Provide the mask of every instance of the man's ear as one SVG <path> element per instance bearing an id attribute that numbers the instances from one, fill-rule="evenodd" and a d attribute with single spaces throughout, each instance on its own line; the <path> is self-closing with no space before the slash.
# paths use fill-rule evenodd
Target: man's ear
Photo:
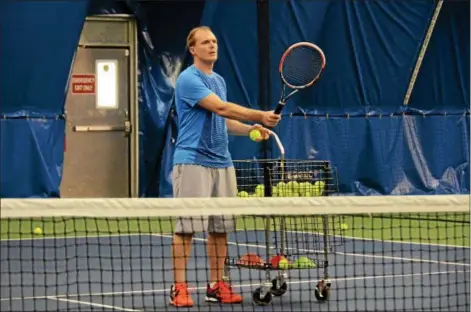
<path id="1" fill-rule="evenodd" d="M 189 50 L 192 55 L 194 55 L 194 47 L 190 47 Z"/>

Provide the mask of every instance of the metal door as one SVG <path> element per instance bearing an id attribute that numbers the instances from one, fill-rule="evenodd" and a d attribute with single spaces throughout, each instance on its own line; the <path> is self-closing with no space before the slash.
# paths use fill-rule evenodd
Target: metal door
<path id="1" fill-rule="evenodd" d="M 130 197 L 130 142 L 131 138 L 130 105 L 130 89 L 129 50 L 125 48 L 89 48 L 79 47 L 76 54 L 68 91 L 66 106 L 66 149 L 64 155 L 64 163 L 61 197 Z"/>

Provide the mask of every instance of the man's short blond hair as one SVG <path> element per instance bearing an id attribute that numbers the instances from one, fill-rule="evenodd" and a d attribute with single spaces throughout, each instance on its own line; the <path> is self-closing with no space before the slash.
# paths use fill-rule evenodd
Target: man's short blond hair
<path id="1" fill-rule="evenodd" d="M 210 31 L 212 32 L 211 28 L 207 26 L 200 26 L 193 28 L 190 32 L 187 37 L 187 48 L 189 48 L 195 45 L 196 42 L 195 37 L 196 32 L 200 30 L 205 30 Z"/>

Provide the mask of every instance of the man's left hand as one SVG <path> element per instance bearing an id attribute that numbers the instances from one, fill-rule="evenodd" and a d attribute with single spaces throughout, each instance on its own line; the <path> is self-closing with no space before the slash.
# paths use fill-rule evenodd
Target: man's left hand
<path id="1" fill-rule="evenodd" d="M 261 133 L 261 137 L 256 139 L 256 142 L 260 142 L 260 141 L 269 139 L 270 135 L 270 134 L 269 130 L 265 128 L 262 125 L 256 124 L 250 128 L 249 133 L 253 130 L 256 129 L 260 131 Z"/>

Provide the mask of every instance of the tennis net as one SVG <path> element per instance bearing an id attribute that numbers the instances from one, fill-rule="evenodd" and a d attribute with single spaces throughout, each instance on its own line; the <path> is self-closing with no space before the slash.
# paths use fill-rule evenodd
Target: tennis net
<path id="1" fill-rule="evenodd" d="M 436 310 L 469 311 L 470 247 L 469 196 L 385 196 L 359 197 L 339 196 L 325 197 L 154 199 L 3 199 L 1 208 L 0 275 L 0 310 L 8 311 L 175 311 L 169 304 L 169 290 L 174 281 L 171 247 L 176 217 L 223 216 L 229 220 L 236 220 L 237 229 L 228 235 L 228 255 L 226 259 L 226 281 L 230 281 L 235 291 L 243 295 L 243 302 L 236 304 L 217 304 L 205 302 L 207 282 L 210 274 L 206 252 L 207 234 L 195 233 L 186 275 L 194 305 L 190 311 L 427 311 Z"/>

